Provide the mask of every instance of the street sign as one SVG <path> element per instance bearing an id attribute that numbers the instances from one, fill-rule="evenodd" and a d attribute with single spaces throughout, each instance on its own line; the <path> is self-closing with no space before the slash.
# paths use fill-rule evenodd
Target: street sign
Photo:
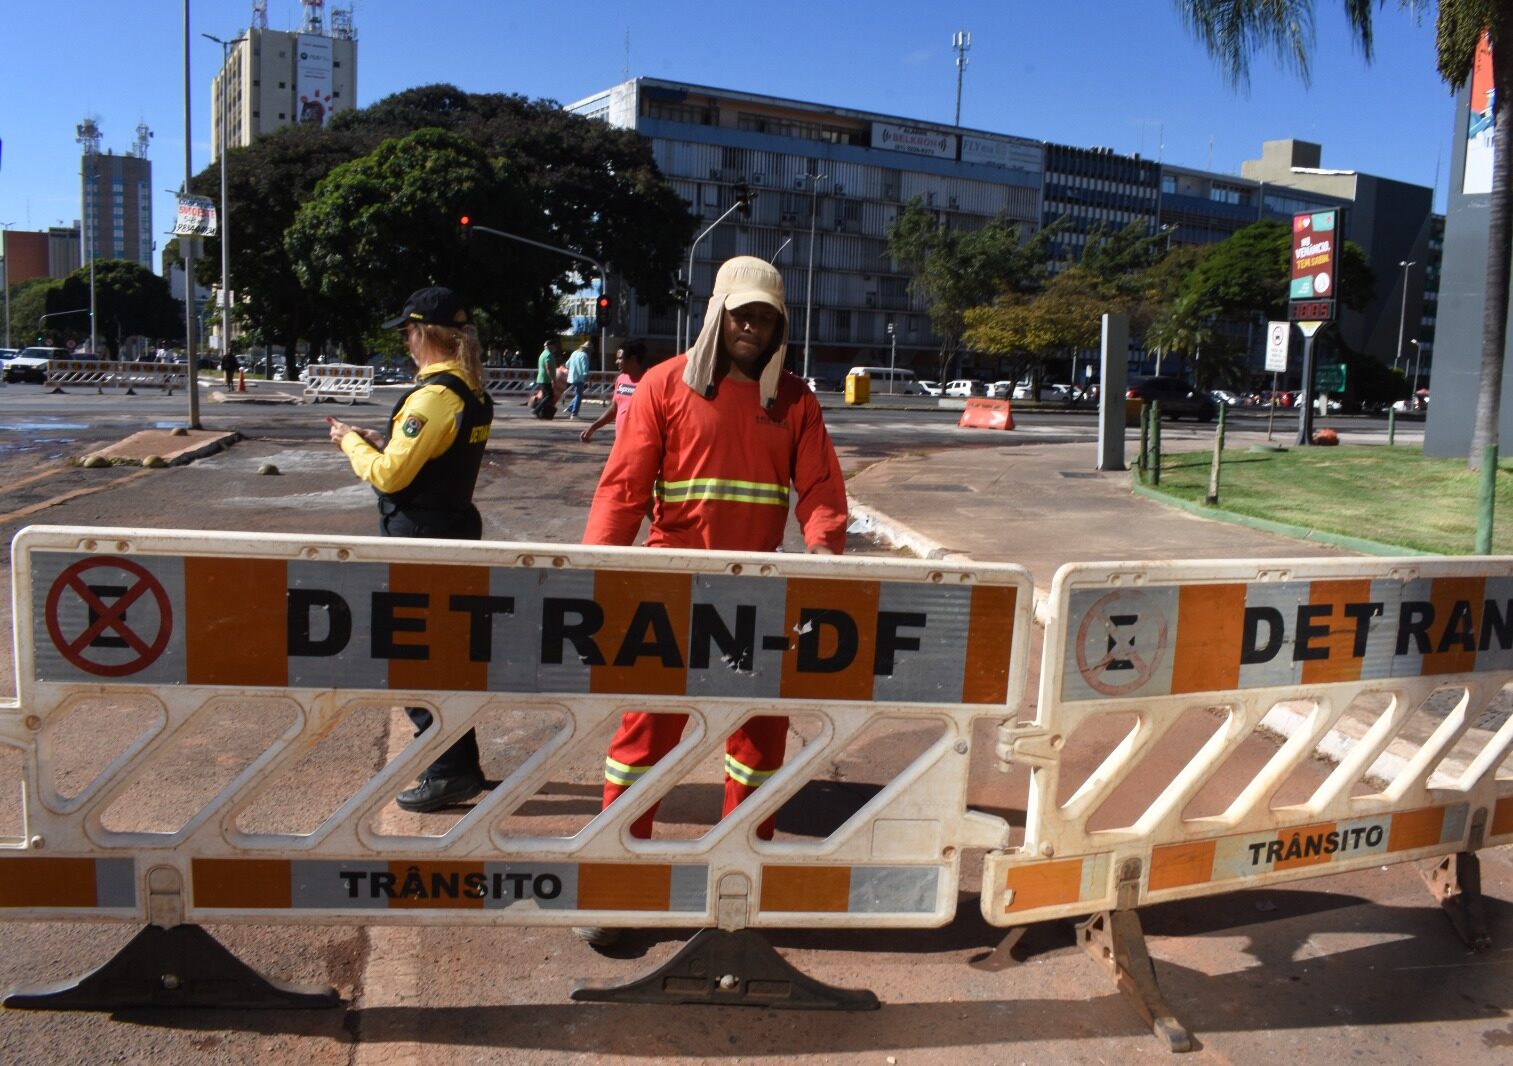
<path id="1" fill-rule="evenodd" d="M 1269 372 L 1286 372 L 1291 332 L 1291 323 L 1282 321 L 1272 321 L 1268 323 L 1265 369 Z"/>
<path id="2" fill-rule="evenodd" d="M 1289 317 L 1293 320 L 1332 320 L 1334 310 L 1334 288 L 1339 236 L 1337 225 L 1340 213 L 1334 210 L 1296 214 L 1293 218 L 1292 264 L 1289 297 L 1291 304 Z M 1309 305 L 1306 311 L 1300 310 L 1299 303 Z"/>
<path id="3" fill-rule="evenodd" d="M 177 209 L 174 233 L 179 236 L 201 236 L 212 237 L 217 235 L 217 214 L 214 201 L 205 197 L 182 195 L 177 197 Z"/>
<path id="4" fill-rule="evenodd" d="M 1346 390 L 1347 374 L 1347 367 L 1341 363 L 1340 364 L 1322 365 L 1317 369 L 1316 375 L 1317 389 L 1323 392 L 1342 393 Z"/>

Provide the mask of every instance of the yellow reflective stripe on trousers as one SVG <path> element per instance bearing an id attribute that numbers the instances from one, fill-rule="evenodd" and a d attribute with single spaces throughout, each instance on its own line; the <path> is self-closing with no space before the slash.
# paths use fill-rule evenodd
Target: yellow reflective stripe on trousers
<path id="1" fill-rule="evenodd" d="M 655 764 L 650 764 L 642 766 L 633 766 L 621 763 L 607 756 L 605 762 L 605 778 L 611 783 L 624 786 L 631 786 Z"/>
<path id="2" fill-rule="evenodd" d="M 757 770 L 743 764 L 727 753 L 725 757 L 725 772 L 733 780 L 740 784 L 750 787 L 759 787 L 774 775 L 777 770 Z"/>
<path id="3" fill-rule="evenodd" d="M 787 485 L 713 478 L 700 478 L 679 482 L 656 481 L 654 491 L 657 499 L 670 503 L 706 500 L 788 506 L 790 491 Z"/>

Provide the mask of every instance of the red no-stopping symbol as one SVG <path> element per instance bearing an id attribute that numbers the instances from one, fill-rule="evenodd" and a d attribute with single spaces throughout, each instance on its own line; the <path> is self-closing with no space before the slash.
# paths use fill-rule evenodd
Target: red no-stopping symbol
<path id="1" fill-rule="evenodd" d="M 172 613 L 170 601 L 160 581 L 141 565 L 124 558 L 107 557 L 82 560 L 67 567 L 52 584 L 45 606 L 45 621 L 51 641 L 66 660 L 83 671 L 100 676 L 118 677 L 140 672 L 157 660 L 167 646 L 172 630 Z M 136 632 L 127 622 L 127 610 L 148 595 L 155 601 L 158 615 L 157 633 L 149 638 Z M 60 625 L 60 608 L 66 591 L 75 594 L 87 609 L 87 623 L 81 633 L 71 637 L 65 636 Z M 135 584 L 120 586 L 113 581 L 109 593 L 103 595 L 84 578 L 90 570 L 102 570 L 128 574 L 135 578 Z M 92 647 L 126 648 L 135 653 L 135 657 L 121 662 L 99 662 L 85 654 Z M 113 594 L 120 591 L 109 604 L 104 597 Z"/>

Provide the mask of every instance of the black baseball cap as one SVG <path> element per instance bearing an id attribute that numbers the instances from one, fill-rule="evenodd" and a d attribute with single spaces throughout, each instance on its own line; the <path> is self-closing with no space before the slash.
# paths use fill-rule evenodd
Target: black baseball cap
<path id="1" fill-rule="evenodd" d="M 413 322 L 451 327 L 456 328 L 467 324 L 469 319 L 461 298 L 455 291 L 446 287 L 434 286 L 420 289 L 410 295 L 398 316 L 383 323 L 381 328 L 390 329 L 401 328 Z"/>

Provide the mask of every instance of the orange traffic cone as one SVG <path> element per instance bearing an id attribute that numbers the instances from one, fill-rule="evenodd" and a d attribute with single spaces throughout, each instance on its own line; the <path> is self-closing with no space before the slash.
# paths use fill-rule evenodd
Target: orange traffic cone
<path id="1" fill-rule="evenodd" d="M 245 378 L 245 374 L 243 369 L 238 369 L 236 392 L 242 393 L 246 393 Z"/>

